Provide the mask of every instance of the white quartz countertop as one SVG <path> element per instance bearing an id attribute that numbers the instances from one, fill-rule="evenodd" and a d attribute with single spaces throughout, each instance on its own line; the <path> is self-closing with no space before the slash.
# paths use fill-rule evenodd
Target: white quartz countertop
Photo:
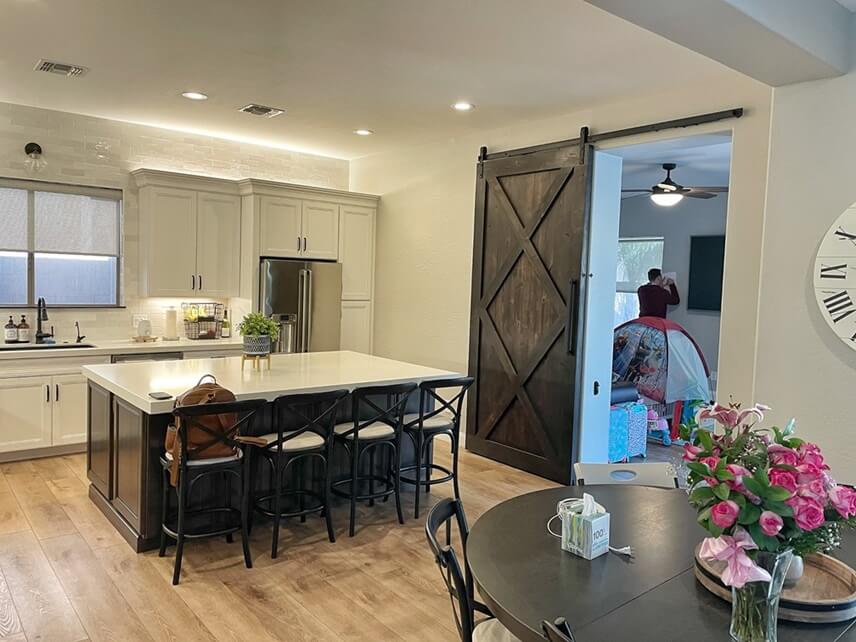
<path id="1" fill-rule="evenodd" d="M 193 340 L 183 338 L 176 341 L 165 341 L 159 338 L 158 341 L 142 343 L 130 340 L 110 340 L 102 341 L 85 339 L 83 344 L 94 347 L 72 347 L 76 344 L 57 344 L 49 347 L 32 344 L 0 344 L 0 361 L 22 359 L 75 356 L 80 357 L 119 354 L 138 354 L 164 352 L 191 352 L 199 350 L 209 351 L 219 349 L 229 350 L 241 348 L 242 340 L 239 336 L 227 339 Z"/>
<path id="2" fill-rule="evenodd" d="M 242 369 L 240 357 L 213 359 L 186 359 L 182 361 L 139 362 L 83 366 L 82 372 L 86 378 L 148 414 L 168 413 L 173 410 L 174 398 L 195 385 L 204 374 L 213 374 L 220 385 L 232 391 L 238 399 L 263 398 L 270 401 L 283 394 L 319 392 L 346 388 L 351 390 L 360 386 L 414 382 L 460 376 L 456 373 L 349 351 L 324 352 L 271 355 L 271 369 L 255 370 L 248 361 Z M 148 396 L 150 392 L 165 392 L 173 397 L 161 402 Z"/>

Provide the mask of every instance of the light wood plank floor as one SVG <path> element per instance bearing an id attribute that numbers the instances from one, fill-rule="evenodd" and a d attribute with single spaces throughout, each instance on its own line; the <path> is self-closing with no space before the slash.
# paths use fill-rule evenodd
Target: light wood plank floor
<path id="1" fill-rule="evenodd" d="M 83 454 L 0 465 L 0 642 L 31 642 L 165 640 L 457 640 L 447 594 L 423 536 L 424 518 L 412 519 L 413 491 L 404 492 L 405 526 L 397 525 L 393 501 L 359 509 L 357 536 L 347 537 L 347 508 L 342 504 L 333 509 L 338 541 L 330 545 L 322 519 L 286 522 L 281 534 L 279 558 L 270 559 L 271 527 L 261 521 L 251 536 L 255 569 L 244 569 L 239 538 L 231 545 L 220 539 L 187 543 L 180 586 L 171 586 L 173 548 L 161 559 L 155 551 L 137 556 L 88 499 Z M 470 523 L 491 506 L 514 496 L 554 485 L 550 482 L 465 452 L 461 459 L 462 494 Z M 451 493 L 451 484 L 435 487 L 425 506 Z M 449 458 L 438 443 L 437 463 Z"/>

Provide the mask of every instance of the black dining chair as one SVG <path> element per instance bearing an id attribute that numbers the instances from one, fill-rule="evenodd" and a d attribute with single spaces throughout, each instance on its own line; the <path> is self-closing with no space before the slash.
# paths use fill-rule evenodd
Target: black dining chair
<path id="1" fill-rule="evenodd" d="M 468 526 L 462 502 L 458 499 L 444 498 L 438 502 L 430 509 L 426 521 L 425 530 L 428 543 L 442 576 L 451 601 L 454 620 L 461 642 L 511 642 L 517 640 L 493 615 L 485 605 L 475 600 L 473 580 L 466 563 L 466 550 L 468 531 Z M 464 555 L 464 571 L 461 567 L 454 549 L 448 544 L 441 544 L 438 538 L 438 531 L 444 526 L 447 534 L 451 529 L 453 519 L 457 526 Z M 489 618 L 476 624 L 475 619 L 476 612 Z"/>
<path id="2" fill-rule="evenodd" d="M 333 494 L 350 499 L 349 536 L 355 535 L 356 501 L 367 501 L 371 507 L 376 500 L 394 495 L 399 523 L 404 524 L 400 493 L 400 465 L 403 418 L 408 400 L 417 387 L 415 383 L 400 384 L 358 388 L 352 392 L 351 421 L 334 425 L 334 435 L 336 442 L 342 444 L 350 459 L 351 474 L 332 483 Z M 378 473 L 375 462 L 378 451 L 388 459 L 383 474 Z M 365 458 L 368 464 L 368 470 L 363 465 Z M 380 490 L 375 489 L 379 483 Z"/>
<path id="3" fill-rule="evenodd" d="M 460 499 L 458 466 L 459 454 L 461 414 L 463 401 L 468 390 L 475 380 L 471 376 L 421 382 L 419 388 L 419 413 L 404 415 L 404 432 L 413 442 L 416 455 L 416 463 L 402 468 L 402 481 L 415 485 L 414 517 L 419 518 L 420 493 L 423 485 L 426 493 L 430 492 L 430 486 L 453 481 L 454 498 Z M 450 437 L 452 464 L 449 468 L 434 463 L 431 459 L 434 439 L 441 435 Z M 432 471 L 443 473 L 442 477 L 432 479 Z M 446 397 L 439 395 L 438 390 L 445 391 Z M 413 473 L 412 477 L 407 473 Z"/>
<path id="4" fill-rule="evenodd" d="M 344 398 L 350 393 L 347 389 L 328 392 L 279 396 L 272 405 L 273 432 L 256 438 L 254 451 L 262 457 L 270 474 L 270 493 L 252 497 L 254 510 L 271 518 L 273 522 L 271 557 L 277 558 L 280 525 L 282 518 L 299 517 L 304 522 L 307 515 L 318 513 L 325 517 L 329 541 L 335 542 L 331 511 L 331 470 L 334 428 L 338 411 Z M 322 476 L 317 480 L 306 474 L 305 465 L 319 464 L 322 468 Z M 297 500 L 288 509 L 283 506 L 283 500 Z M 296 473 L 290 483 L 288 472 Z"/>
<path id="5" fill-rule="evenodd" d="M 170 508 L 170 470 L 174 464 L 172 454 L 167 452 L 159 459 L 163 470 L 162 514 L 159 556 L 164 557 L 169 539 L 176 541 L 173 586 L 179 583 L 185 540 L 224 536 L 231 543 L 233 533 L 241 532 L 244 560 L 247 568 L 253 568 L 248 539 L 248 523 L 249 457 L 244 456 L 244 445 L 240 440 L 240 434 L 250 434 L 258 411 L 266 404 L 265 399 L 193 405 L 176 408 L 174 414 L 178 421 L 177 437 L 181 440 L 181 453 L 188 453 L 187 432 L 192 427 L 207 434 L 219 443 L 226 444 L 235 450 L 232 456 L 209 458 L 179 457 L 176 488 L 177 506 L 173 512 Z M 223 505 L 191 508 L 193 488 L 204 478 L 212 486 L 219 481 L 226 488 L 222 491 Z M 240 507 L 233 506 L 232 485 L 234 479 L 240 484 Z M 203 423 L 204 418 L 217 416 L 221 431 L 212 430 Z"/>
<path id="6" fill-rule="evenodd" d="M 564 618 L 557 618 L 554 622 L 542 621 L 542 629 L 548 642 L 576 642 L 570 626 Z"/>

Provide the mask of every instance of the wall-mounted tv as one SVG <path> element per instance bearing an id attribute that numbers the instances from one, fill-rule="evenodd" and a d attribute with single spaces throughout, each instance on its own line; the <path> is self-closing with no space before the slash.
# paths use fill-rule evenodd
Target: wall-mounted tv
<path id="1" fill-rule="evenodd" d="M 690 240 L 690 254 L 689 277 L 687 300 L 687 308 L 691 310 L 721 311 L 721 307 L 725 243 L 725 235 L 714 235 L 712 236 L 693 236 Z"/>

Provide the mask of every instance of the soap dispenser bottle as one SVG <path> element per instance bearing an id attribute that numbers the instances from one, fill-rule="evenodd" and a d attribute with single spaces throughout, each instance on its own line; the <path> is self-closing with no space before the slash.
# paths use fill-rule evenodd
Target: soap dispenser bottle
<path id="1" fill-rule="evenodd" d="M 22 315 L 21 321 L 17 327 L 17 339 L 19 343 L 30 343 L 30 327 L 26 320 L 26 316 Z"/>
<path id="2" fill-rule="evenodd" d="M 12 344 L 17 342 L 18 338 L 17 326 L 14 321 L 12 316 L 10 314 L 8 323 L 4 326 L 4 340 L 6 344 Z"/>

